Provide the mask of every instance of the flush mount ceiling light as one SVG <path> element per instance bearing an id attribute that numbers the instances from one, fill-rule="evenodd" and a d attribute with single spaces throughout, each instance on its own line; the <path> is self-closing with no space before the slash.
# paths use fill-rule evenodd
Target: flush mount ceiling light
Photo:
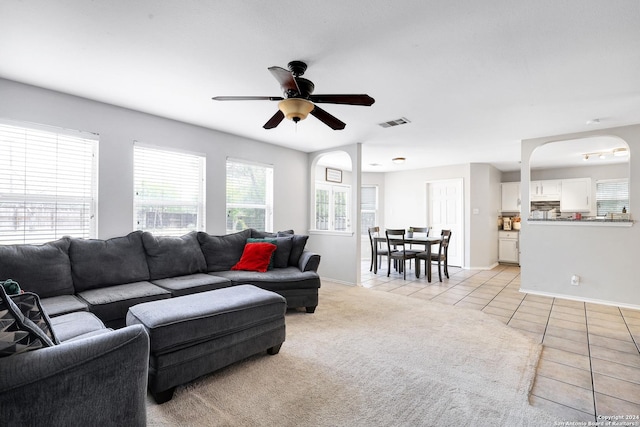
<path id="1" fill-rule="evenodd" d="M 288 98 L 279 102 L 278 105 L 279 110 L 283 113 L 286 118 L 295 122 L 306 119 L 308 115 L 315 107 L 313 103 L 307 100 L 299 98 Z"/>
<path id="2" fill-rule="evenodd" d="M 396 164 L 401 164 L 405 162 L 406 160 L 406 158 L 404 157 L 397 157 L 392 159 L 392 162 Z"/>

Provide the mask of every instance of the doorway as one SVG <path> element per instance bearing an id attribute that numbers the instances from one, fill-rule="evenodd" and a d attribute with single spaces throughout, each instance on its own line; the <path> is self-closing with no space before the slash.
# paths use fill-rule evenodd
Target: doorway
<path id="1" fill-rule="evenodd" d="M 458 179 L 431 181 L 427 182 L 426 194 L 427 206 L 427 224 L 431 228 L 429 236 L 439 236 L 442 229 L 448 229 L 452 231 L 452 236 L 448 251 L 449 265 L 462 267 L 464 264 L 464 225 L 463 220 L 464 216 L 463 195 L 463 178 Z M 432 248 L 437 251 L 437 245 Z"/>

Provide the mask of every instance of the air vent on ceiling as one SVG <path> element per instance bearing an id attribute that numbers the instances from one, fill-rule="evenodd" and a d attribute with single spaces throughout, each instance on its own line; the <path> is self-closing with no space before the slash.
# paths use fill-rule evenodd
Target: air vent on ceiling
<path id="1" fill-rule="evenodd" d="M 401 117 L 401 118 L 394 120 L 381 123 L 379 123 L 380 126 L 384 128 L 392 127 L 409 123 L 411 121 L 404 117 Z"/>

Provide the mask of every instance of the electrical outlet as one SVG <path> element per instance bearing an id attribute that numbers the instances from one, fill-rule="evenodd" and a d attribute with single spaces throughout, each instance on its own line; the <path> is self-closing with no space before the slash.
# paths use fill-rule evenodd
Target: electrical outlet
<path id="1" fill-rule="evenodd" d="M 580 277 L 577 275 L 572 275 L 571 280 L 571 285 L 578 286 L 580 282 Z"/>

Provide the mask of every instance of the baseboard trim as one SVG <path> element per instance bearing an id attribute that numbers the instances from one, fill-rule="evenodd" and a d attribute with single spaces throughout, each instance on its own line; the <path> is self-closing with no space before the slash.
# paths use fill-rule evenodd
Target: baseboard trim
<path id="1" fill-rule="evenodd" d="M 466 266 L 462 267 L 463 270 L 491 270 L 500 265 L 498 262 L 495 263 L 489 266 L 484 266 L 480 267 L 472 266 L 474 267 Z"/>
<path id="2" fill-rule="evenodd" d="M 353 286 L 357 286 L 357 284 L 352 282 L 349 282 L 332 278 L 321 276 L 320 279 L 323 280 L 329 281 L 333 283 L 344 285 Z"/>
<path id="3" fill-rule="evenodd" d="M 543 296 L 547 297 L 564 299 L 569 300 L 603 305 L 619 307 L 637 310 L 640 310 L 640 305 L 629 304 L 625 303 L 603 300 L 591 298 L 586 298 L 569 295 L 558 294 L 533 290 L 527 290 L 520 287 L 520 292 L 535 295 Z"/>

